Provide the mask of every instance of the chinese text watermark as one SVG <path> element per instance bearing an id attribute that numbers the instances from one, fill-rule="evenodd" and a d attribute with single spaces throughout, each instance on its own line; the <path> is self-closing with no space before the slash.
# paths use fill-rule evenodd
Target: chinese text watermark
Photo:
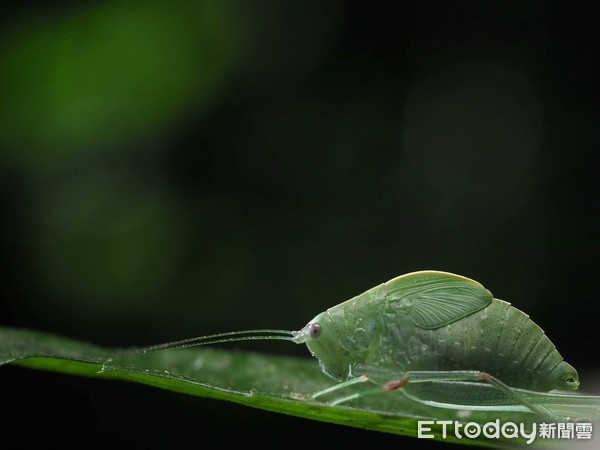
<path id="1" fill-rule="evenodd" d="M 531 444 L 536 438 L 545 439 L 592 439 L 592 423 L 574 423 L 570 422 L 562 423 L 534 423 L 529 426 L 512 422 L 506 422 L 501 424 L 499 418 L 497 420 L 483 424 L 475 422 L 462 423 L 458 421 L 444 420 L 418 420 L 418 438 L 435 438 L 432 426 L 436 425 L 441 427 L 441 436 L 444 440 L 451 433 L 458 439 L 466 438 L 471 439 L 477 438 L 481 435 L 491 439 L 509 439 L 524 438 L 527 444 Z"/>

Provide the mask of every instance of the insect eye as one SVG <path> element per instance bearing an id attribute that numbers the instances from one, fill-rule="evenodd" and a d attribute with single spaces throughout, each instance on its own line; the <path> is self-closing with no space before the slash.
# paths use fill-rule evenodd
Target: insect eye
<path id="1" fill-rule="evenodd" d="M 314 323 L 310 325 L 308 331 L 310 337 L 314 339 L 319 337 L 319 336 L 321 332 L 321 328 L 319 324 L 318 323 Z"/>

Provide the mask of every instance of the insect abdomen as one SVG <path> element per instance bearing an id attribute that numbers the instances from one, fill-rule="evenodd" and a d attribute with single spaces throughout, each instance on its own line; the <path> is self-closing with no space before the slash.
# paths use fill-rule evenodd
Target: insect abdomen
<path id="1" fill-rule="evenodd" d="M 439 359 L 438 370 L 478 370 L 487 372 L 515 387 L 539 390 L 549 390 L 553 388 L 553 381 L 550 375 L 552 369 L 563 360 L 559 353 L 540 327 L 528 318 L 526 314 L 503 301 L 495 299 L 492 303 L 485 308 L 465 318 L 435 330 L 420 330 L 419 335 L 423 342 L 430 347 Z"/>

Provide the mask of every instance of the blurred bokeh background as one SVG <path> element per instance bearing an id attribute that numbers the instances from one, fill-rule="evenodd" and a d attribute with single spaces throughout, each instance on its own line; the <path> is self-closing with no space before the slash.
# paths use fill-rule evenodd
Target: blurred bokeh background
<path id="1" fill-rule="evenodd" d="M 598 359 L 598 181 L 597 152 L 600 135 L 594 17 L 563 2 L 416 2 L 393 9 L 359 2 L 288 0 L 171 1 L 93 0 L 81 2 L 20 2 L 7 9 L 0 19 L 0 325 L 34 328 L 100 344 L 120 346 L 155 343 L 228 330 L 268 327 L 298 329 L 320 311 L 397 275 L 421 269 L 440 269 L 469 276 L 531 315 L 556 344 L 565 358 L 582 371 L 582 387 L 591 382 Z M 250 440 L 335 437 L 338 441 L 365 436 L 375 445 L 397 444 L 401 438 L 307 421 L 125 384 L 44 374 L 11 367 L 0 371 L 3 408 L 11 418 L 0 423 L 5 448 L 38 448 L 52 440 L 69 443 L 68 430 L 73 428 L 119 448 L 169 448 L 179 442 L 230 439 L 232 429 L 247 435 Z M 307 355 L 306 349 L 283 343 L 240 344 L 266 352 Z M 9 402 L 20 391 L 34 394 L 35 403 Z"/>

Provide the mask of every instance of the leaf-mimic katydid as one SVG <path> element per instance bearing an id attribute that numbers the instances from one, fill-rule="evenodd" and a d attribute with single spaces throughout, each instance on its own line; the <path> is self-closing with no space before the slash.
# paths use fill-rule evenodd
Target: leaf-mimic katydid
<path id="1" fill-rule="evenodd" d="M 140 349 L 136 353 L 242 340 L 279 339 L 306 344 L 312 355 L 318 359 L 322 371 L 341 383 L 311 396 L 317 398 L 360 382 L 371 381 L 380 387 L 367 393 L 400 390 L 410 398 L 430 405 L 462 409 L 513 409 L 555 415 L 569 405 L 588 404 L 598 405 L 598 398 L 555 392 L 576 390 L 579 386 L 578 372 L 565 361 L 542 329 L 524 313 L 507 302 L 497 299 L 479 283 L 466 277 L 439 271 L 419 271 L 394 278 L 319 314 L 299 331 L 265 329 L 225 333 L 194 338 Z M 336 398 L 331 404 L 336 404 L 369 394 L 363 392 Z"/>

